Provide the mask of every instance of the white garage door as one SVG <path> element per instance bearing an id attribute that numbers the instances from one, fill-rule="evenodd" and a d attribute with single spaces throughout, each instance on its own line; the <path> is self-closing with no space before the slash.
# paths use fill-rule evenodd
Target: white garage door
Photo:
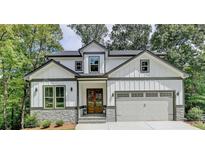
<path id="1" fill-rule="evenodd" d="M 153 121 L 173 120 L 173 92 L 117 92 L 116 95 L 116 107 L 117 121 Z"/>

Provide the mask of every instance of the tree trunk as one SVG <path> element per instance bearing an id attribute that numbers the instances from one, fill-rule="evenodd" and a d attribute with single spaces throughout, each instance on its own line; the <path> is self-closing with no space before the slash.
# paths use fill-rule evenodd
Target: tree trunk
<path id="1" fill-rule="evenodd" d="M 25 110 L 25 106 L 26 98 L 28 94 L 27 91 L 30 91 L 27 89 L 31 87 L 27 86 L 27 83 L 25 83 L 24 88 L 24 95 L 22 99 L 22 103 L 20 104 L 22 104 L 21 109 L 21 129 L 24 129 L 24 124 Z"/>
<path id="2" fill-rule="evenodd" d="M 7 118 L 7 111 L 6 111 L 8 100 L 8 79 L 6 78 L 4 73 L 5 73 L 4 67 L 3 69 L 3 115 L 4 129 L 8 129 Z"/>

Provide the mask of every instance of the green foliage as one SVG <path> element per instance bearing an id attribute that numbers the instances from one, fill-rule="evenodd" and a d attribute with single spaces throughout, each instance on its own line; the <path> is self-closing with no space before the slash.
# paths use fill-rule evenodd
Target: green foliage
<path id="1" fill-rule="evenodd" d="M 195 122 L 193 125 L 198 128 L 204 130 L 205 130 L 205 123 L 201 122 L 203 121 L 197 121 L 199 122 Z"/>
<path id="2" fill-rule="evenodd" d="M 127 50 L 131 49 L 135 50 L 146 49 L 149 42 L 149 38 L 151 31 L 152 30 L 151 25 L 137 24 L 117 24 L 112 27 L 112 30 L 110 38 L 111 42 L 107 44 L 109 44 L 109 48 L 115 50 Z"/>
<path id="3" fill-rule="evenodd" d="M 0 129 L 21 129 L 21 121 L 22 115 L 29 113 L 29 88 L 27 83 L 23 79 L 25 74 L 31 71 L 39 66 L 45 62 L 45 54 L 56 51 L 62 50 L 62 48 L 59 41 L 62 39 L 62 32 L 59 25 L 37 25 L 0 25 Z M 24 110 L 23 106 L 27 106 Z"/>
<path id="4" fill-rule="evenodd" d="M 204 99 L 205 95 L 205 43 L 205 25 L 156 25 L 156 30 L 152 36 L 151 41 L 152 49 L 159 52 L 163 52 L 167 53 L 166 59 L 179 68 L 183 70 L 189 74 L 189 78 L 185 79 L 185 96 L 186 112 L 193 107 L 198 106 L 205 112 L 205 103 Z"/>
<path id="5" fill-rule="evenodd" d="M 203 112 L 203 110 L 202 110 L 198 107 L 195 107 L 191 108 L 188 112 L 186 116 L 188 120 L 193 121 L 197 121 L 201 120 Z"/>
<path id="6" fill-rule="evenodd" d="M 84 45 L 87 44 L 93 40 L 95 40 L 103 44 L 104 44 L 104 39 L 108 34 L 108 29 L 105 24 L 71 24 L 73 25 L 68 25 L 73 31 L 74 29 L 74 32 L 81 37 L 82 41 L 81 41 Z"/>
<path id="7" fill-rule="evenodd" d="M 55 122 L 56 126 L 56 127 L 63 126 L 64 122 L 63 120 L 58 120 Z"/>
<path id="8" fill-rule="evenodd" d="M 0 25 L 0 129 L 20 129 L 23 116 L 28 114 L 30 105 L 29 98 L 29 87 L 23 78 L 25 74 L 40 66 L 41 64 L 45 62 L 45 54 L 62 50 L 62 47 L 59 42 L 62 38 L 62 32 L 59 25 L 39 25 Z M 185 95 L 186 113 L 193 107 L 200 107 L 205 113 L 205 32 L 205 25 L 156 25 L 156 29 L 149 41 L 151 30 L 151 25 L 119 25 L 114 25 L 110 37 L 110 42 L 107 43 L 110 49 L 135 49 L 145 49 L 149 45 L 151 45 L 152 50 L 156 50 L 159 52 L 163 52 L 167 53 L 166 59 L 189 74 L 189 78 L 185 79 Z M 108 36 L 108 30 L 105 24 L 99 24 L 97 25 L 69 25 L 82 39 L 82 43 L 85 44 L 93 40 L 104 43 L 105 37 Z"/>
<path id="9" fill-rule="evenodd" d="M 25 124 L 25 128 L 34 128 L 38 126 L 39 124 L 38 120 L 37 119 L 36 115 L 27 115 L 25 119 L 24 126 Z"/>
<path id="10" fill-rule="evenodd" d="M 41 129 L 44 129 L 50 127 L 51 123 L 51 121 L 47 120 L 43 120 L 41 123 Z"/>

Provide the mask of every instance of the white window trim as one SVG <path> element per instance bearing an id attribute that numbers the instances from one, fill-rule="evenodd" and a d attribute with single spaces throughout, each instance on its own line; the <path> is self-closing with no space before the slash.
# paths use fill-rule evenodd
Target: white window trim
<path id="1" fill-rule="evenodd" d="M 100 56 L 89 56 L 88 58 L 89 72 L 89 73 L 94 74 L 100 73 Z M 98 57 L 98 71 L 91 71 L 91 67 L 90 60 L 92 57 Z"/>
<path id="2" fill-rule="evenodd" d="M 150 73 L 150 60 L 148 59 L 140 59 L 140 72 L 143 73 Z M 143 65 L 142 67 L 142 62 L 147 62 L 148 63 L 147 67 L 147 71 L 143 71 L 142 69 Z"/>

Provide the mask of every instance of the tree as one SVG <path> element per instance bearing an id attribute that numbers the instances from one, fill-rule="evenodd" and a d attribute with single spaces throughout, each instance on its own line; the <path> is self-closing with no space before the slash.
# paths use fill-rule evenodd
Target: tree
<path id="1" fill-rule="evenodd" d="M 84 44 L 83 45 L 87 44 L 93 40 L 95 40 L 103 44 L 105 43 L 104 40 L 104 39 L 108 34 L 108 29 L 105 24 L 71 24 L 73 25 L 68 25 L 68 27 L 70 27 L 76 34 L 80 36 L 82 40 L 80 41 Z"/>
<path id="2" fill-rule="evenodd" d="M 45 62 L 45 55 L 49 53 L 59 51 L 63 49 L 59 42 L 62 38 L 62 32 L 59 25 L 23 25 L 16 27 L 19 33 L 19 34 L 24 41 L 23 42 L 20 46 L 24 51 L 25 54 L 28 59 L 28 60 L 27 64 L 22 67 L 22 71 L 25 72 L 29 72 L 33 70 Z M 24 86 L 24 94 L 22 98 L 22 104 L 21 108 L 22 112 L 21 117 L 21 126 L 23 129 L 24 123 L 24 114 L 26 101 L 28 105 L 29 103 L 29 89 L 28 91 L 29 85 L 25 81 Z"/>
<path id="3" fill-rule="evenodd" d="M 151 31 L 152 30 L 151 25 L 133 24 L 117 24 L 112 27 L 112 31 L 110 37 L 110 43 L 108 43 L 109 48 L 112 49 L 120 50 L 127 49 L 131 49 L 135 50 L 146 49 L 149 42 L 149 38 Z"/>
<path id="4" fill-rule="evenodd" d="M 205 37 L 205 25 L 156 25 L 156 30 L 152 36 L 151 40 L 152 48 L 153 50 L 157 50 L 159 52 L 163 52 L 167 53 L 166 59 L 177 66 L 179 68 L 187 72 L 191 76 L 185 80 L 186 107 L 186 111 L 190 109 L 190 108 L 194 106 L 198 106 L 202 107 L 205 112 L 205 90 L 204 92 L 205 86 L 205 58 L 204 54 L 205 44 L 204 45 Z"/>
<path id="5" fill-rule="evenodd" d="M 29 84 L 23 80 L 25 74 L 36 68 L 45 62 L 45 54 L 55 51 L 63 50 L 59 42 L 62 38 L 62 33 L 59 25 L 1 25 L 0 28 L 0 79 L 2 86 L 0 86 L 0 108 L 4 112 L 0 113 L 0 126 L 4 129 L 18 129 L 24 125 L 24 115 L 30 110 L 25 106 L 29 106 Z"/>
<path id="6" fill-rule="evenodd" d="M 9 109 L 8 107 L 15 102 L 12 101 L 19 101 L 19 97 L 15 98 L 15 100 L 10 99 L 13 95 L 13 93 L 18 93 L 18 88 L 15 87 L 17 87 L 19 71 L 18 68 L 19 68 L 23 65 L 25 58 L 22 52 L 23 51 L 18 48 L 18 43 L 22 40 L 16 35 L 16 31 L 14 30 L 14 26 L 10 25 L 1 25 L 0 28 L 0 75 L 2 78 L 2 93 L 3 93 L 1 98 L 0 103 L 3 104 L 3 128 L 5 129 L 9 129 L 8 119 L 8 115 L 7 113 Z M 13 87 L 10 87 L 10 84 L 13 84 Z"/>

